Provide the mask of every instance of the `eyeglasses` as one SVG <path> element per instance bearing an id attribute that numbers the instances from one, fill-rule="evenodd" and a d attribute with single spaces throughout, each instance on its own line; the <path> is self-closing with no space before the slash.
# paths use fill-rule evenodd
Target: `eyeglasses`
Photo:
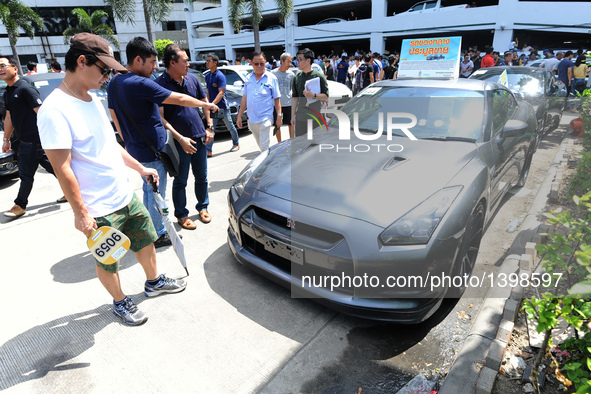
<path id="1" fill-rule="evenodd" d="M 265 63 L 261 62 L 262 63 L 257 63 L 253 62 L 252 65 L 255 66 L 265 66 Z"/>
<path id="2" fill-rule="evenodd" d="M 298 56 L 297 61 L 300 62 L 301 62 L 305 60 L 305 58 L 299 58 Z"/>
<path id="3" fill-rule="evenodd" d="M 209 59 L 204 62 L 208 63 L 213 62 L 211 61 L 213 60 Z"/>
<path id="4" fill-rule="evenodd" d="M 112 71 L 110 67 L 107 66 L 105 67 L 104 68 L 95 63 L 93 64 L 98 67 L 101 71 L 102 76 L 108 76 L 111 72 Z"/>
<path id="5" fill-rule="evenodd" d="M 2 70 L 6 68 L 6 67 L 10 67 L 13 65 L 9 64 L 0 64 L 0 70 Z"/>

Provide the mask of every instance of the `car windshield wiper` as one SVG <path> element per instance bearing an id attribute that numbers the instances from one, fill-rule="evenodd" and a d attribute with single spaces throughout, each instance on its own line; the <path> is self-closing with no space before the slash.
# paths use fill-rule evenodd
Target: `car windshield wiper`
<path id="1" fill-rule="evenodd" d="M 470 142 L 474 142 L 477 140 L 476 139 L 464 137 L 444 136 L 429 136 L 431 137 L 420 138 L 418 139 L 426 140 L 447 141 L 457 141 Z"/>

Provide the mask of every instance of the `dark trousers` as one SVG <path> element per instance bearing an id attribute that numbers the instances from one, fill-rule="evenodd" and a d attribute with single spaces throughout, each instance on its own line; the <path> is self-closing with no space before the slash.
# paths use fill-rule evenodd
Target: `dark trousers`
<path id="1" fill-rule="evenodd" d="M 54 171 L 45 153 L 40 144 L 20 141 L 18 156 L 18 161 L 20 184 L 19 191 L 16 199 L 14 200 L 15 204 L 25 209 L 28 203 L 28 198 L 31 192 L 33 185 L 35 172 L 40 164 L 46 171 L 47 171 L 55 176 Z"/>
<path id="2" fill-rule="evenodd" d="M 207 151 L 200 138 L 196 142 L 197 152 L 191 155 L 184 152 L 179 143 L 175 142 L 176 147 L 179 154 L 180 163 L 178 176 L 174 177 L 172 191 L 172 196 L 174 207 L 174 215 L 178 218 L 189 217 L 189 211 L 186 207 L 187 202 L 186 191 L 190 167 L 195 179 L 194 186 L 194 190 L 197 200 L 196 207 L 197 211 L 206 210 L 209 204 L 207 170 Z"/>

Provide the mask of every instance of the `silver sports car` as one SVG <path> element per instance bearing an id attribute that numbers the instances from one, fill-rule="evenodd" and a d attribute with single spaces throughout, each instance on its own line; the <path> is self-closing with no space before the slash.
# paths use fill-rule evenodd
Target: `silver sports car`
<path id="1" fill-rule="evenodd" d="M 232 185 L 228 197 L 230 213 L 228 240 L 230 248 L 238 261 L 259 273 L 291 289 L 293 296 L 309 297 L 343 313 L 373 319 L 412 323 L 425 320 L 438 308 L 444 297 L 459 297 L 465 288 L 476 259 L 485 225 L 504 195 L 512 186 L 525 184 L 535 146 L 536 118 L 531 104 L 517 101 L 507 88 L 497 83 L 466 79 L 457 81 L 413 80 L 382 81 L 367 87 L 325 123 L 323 115 L 310 110 L 308 135 L 283 142 L 262 153 L 245 168 Z M 312 132 L 312 125 L 321 125 Z"/>

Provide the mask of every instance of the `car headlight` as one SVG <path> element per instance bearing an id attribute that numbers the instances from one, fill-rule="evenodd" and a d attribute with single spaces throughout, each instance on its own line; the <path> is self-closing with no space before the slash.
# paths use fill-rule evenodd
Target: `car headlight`
<path id="1" fill-rule="evenodd" d="M 387 245 L 398 245 L 421 244 L 427 243 L 439 223 L 461 190 L 463 186 L 455 186 L 440 190 L 424 201 L 397 220 L 382 232 L 379 237 L 382 244 Z"/>
<path id="2" fill-rule="evenodd" d="M 256 158 L 251 161 L 247 166 L 239 175 L 232 186 L 239 197 L 243 193 L 245 186 L 261 163 L 265 160 L 269 153 L 269 150 L 265 150 L 259 154 Z"/>

